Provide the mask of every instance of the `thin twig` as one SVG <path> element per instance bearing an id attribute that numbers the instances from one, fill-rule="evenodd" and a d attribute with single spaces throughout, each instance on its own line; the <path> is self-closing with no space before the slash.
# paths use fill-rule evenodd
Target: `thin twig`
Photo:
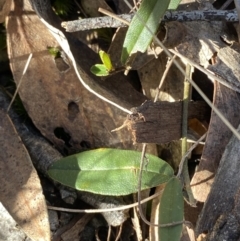
<path id="1" fill-rule="evenodd" d="M 187 140 L 188 143 L 193 143 L 194 144 L 198 141 L 194 140 L 188 139 Z M 202 145 L 205 145 L 205 142 L 201 142 L 198 144 Z"/>
<path id="2" fill-rule="evenodd" d="M 134 5 L 135 9 L 139 9 L 138 8 L 136 0 L 133 0 Z"/>
<path id="3" fill-rule="evenodd" d="M 187 139 L 188 121 L 188 109 L 190 97 L 190 84 L 188 80 L 188 79 L 192 78 L 192 72 L 193 68 L 190 64 L 186 64 L 186 73 L 184 83 L 183 105 L 182 124 L 182 157 L 184 156 L 187 151 Z M 188 168 L 187 157 L 186 157 L 184 162 L 183 169 L 183 181 L 188 198 L 188 202 L 189 202 L 191 206 L 196 207 L 196 201 L 194 198 L 190 185 L 190 180 Z"/>
<path id="4" fill-rule="evenodd" d="M 184 162 L 187 160 L 188 159 L 186 159 L 188 155 L 192 152 L 193 149 L 197 147 L 197 144 L 198 146 L 201 142 L 201 141 L 205 139 L 207 135 L 207 133 L 206 133 L 200 137 L 189 149 L 182 158 L 181 163 L 180 161 L 177 177 L 180 178 L 181 174 L 182 176 Z"/>
<path id="5" fill-rule="evenodd" d="M 190 21 L 219 21 L 238 22 L 238 16 L 236 10 L 213 10 L 203 11 L 197 10 L 195 11 L 167 11 L 163 17 L 162 21 L 185 21 L 183 22 Z M 106 16 L 103 17 L 89 18 L 65 22 L 62 22 L 62 27 L 64 27 L 67 32 L 72 32 L 88 30 L 92 29 L 105 28 L 113 28 L 126 27 L 129 25 L 122 22 L 124 21 L 131 22 L 132 18 L 133 18 L 134 14 L 124 14 L 120 15 L 116 15 L 119 16 L 114 18 Z"/>
<path id="6" fill-rule="evenodd" d="M 10 109 L 12 105 L 12 104 L 14 101 L 21 85 L 23 78 L 29 65 L 32 58 L 32 55 L 34 54 L 31 53 L 28 58 L 26 63 L 21 77 L 18 84 L 14 94 L 10 103 L 7 109 L 7 111 L 8 113 Z"/>
<path id="7" fill-rule="evenodd" d="M 120 17 L 121 21 L 118 20 L 108 16 L 98 17 L 92 18 L 88 18 L 77 20 L 65 22 L 62 22 L 61 25 L 65 28 L 67 32 L 73 32 L 89 30 L 103 28 L 112 28 L 127 27 L 128 25 L 122 22 L 124 21 L 121 20 L 124 20 L 128 22 L 130 22 L 133 16 L 133 14 L 123 14 L 118 16 L 119 19 Z"/>
<path id="8" fill-rule="evenodd" d="M 221 7 L 219 10 L 224 10 L 234 1 L 232 0 L 227 0 Z"/>
<path id="9" fill-rule="evenodd" d="M 176 55 L 174 55 L 172 59 L 169 60 L 166 67 L 161 79 L 158 87 L 157 90 L 154 100 L 155 103 L 158 99 L 159 95 L 159 94 L 164 82 L 169 71 L 171 66 L 172 66 L 173 61 L 176 57 Z"/>
<path id="10" fill-rule="evenodd" d="M 123 224 L 121 224 L 119 228 L 119 230 L 116 238 L 115 241 L 118 241 L 120 238 L 121 237 Z"/>
<path id="11" fill-rule="evenodd" d="M 196 141 L 189 149 L 182 158 L 180 164 L 179 163 L 179 168 L 177 176 L 179 179 L 181 175 L 182 175 L 184 162 L 186 161 L 186 157 L 191 153 L 193 149 L 195 149 L 197 145 L 201 143 L 202 140 L 204 140 L 207 134 L 206 132 L 201 138 L 198 138 L 200 139 Z"/>
<path id="12" fill-rule="evenodd" d="M 138 206 L 138 202 L 135 202 L 135 203 L 127 205 L 125 205 L 121 207 L 112 208 L 104 209 L 73 209 L 50 206 L 47 206 L 48 209 L 53 210 L 66 212 L 81 213 L 98 213 L 111 212 L 124 210 L 132 208 Z M 155 198 L 163 192 L 161 191 L 162 192 L 158 192 L 147 198 L 146 198 L 140 202 L 142 204 L 147 202 Z"/>
<path id="13" fill-rule="evenodd" d="M 142 175 L 145 161 L 143 160 L 145 160 L 145 156 L 147 145 L 148 144 L 144 143 L 142 145 L 142 150 L 140 162 L 140 170 L 138 178 L 138 203 L 139 213 L 141 218 L 146 224 L 151 225 L 153 224 L 151 223 L 146 219 L 144 214 L 143 213 L 142 207 L 141 204 L 141 197 Z"/>
<path id="14" fill-rule="evenodd" d="M 107 241 L 110 241 L 111 233 L 111 225 L 109 225 L 108 228 L 108 232 Z"/>

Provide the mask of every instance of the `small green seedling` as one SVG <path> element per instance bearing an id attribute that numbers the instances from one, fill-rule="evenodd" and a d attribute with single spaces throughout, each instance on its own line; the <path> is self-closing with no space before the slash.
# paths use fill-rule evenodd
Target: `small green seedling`
<path id="1" fill-rule="evenodd" d="M 144 53 L 152 41 L 154 34 L 156 33 L 160 23 L 167 9 L 171 10 L 175 10 L 178 6 L 181 0 L 143 0 L 137 12 L 133 18 L 127 31 L 123 46 L 121 57 L 121 61 L 123 65 L 127 65 L 130 56 L 136 52 L 140 52 Z"/>
<path id="2" fill-rule="evenodd" d="M 54 47 L 48 46 L 47 49 L 50 55 L 54 57 L 55 59 L 60 57 L 61 56 L 60 49 L 58 47 Z"/>
<path id="3" fill-rule="evenodd" d="M 101 59 L 103 64 L 97 64 L 92 66 L 90 70 L 94 75 L 99 76 L 108 76 L 113 70 L 114 72 L 114 68 L 111 61 L 109 54 L 101 50 L 99 51 L 99 55 Z"/>

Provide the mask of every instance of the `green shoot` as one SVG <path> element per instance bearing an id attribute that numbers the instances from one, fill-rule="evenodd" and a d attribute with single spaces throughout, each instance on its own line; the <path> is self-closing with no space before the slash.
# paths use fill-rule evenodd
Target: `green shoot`
<path id="1" fill-rule="evenodd" d="M 114 68 L 111 61 L 109 54 L 101 50 L 99 51 L 99 55 L 103 64 L 97 64 L 91 67 L 90 71 L 95 75 L 98 76 L 107 76 L 111 73 L 110 72 L 114 71 Z"/>

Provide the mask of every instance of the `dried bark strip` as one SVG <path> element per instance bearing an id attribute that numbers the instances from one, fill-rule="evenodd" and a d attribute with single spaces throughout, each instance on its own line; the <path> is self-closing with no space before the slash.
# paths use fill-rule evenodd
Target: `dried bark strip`
<path id="1" fill-rule="evenodd" d="M 137 143 L 164 143 L 180 139 L 181 137 L 182 113 L 182 102 L 169 102 L 163 101 L 154 103 L 150 101 L 146 101 L 144 104 L 139 107 L 132 109 L 133 114 L 128 116 L 128 126 L 132 133 L 133 137 L 133 141 Z M 210 115 L 209 110 L 205 102 L 190 102 L 189 109 L 188 118 L 199 118 L 197 119 L 202 120 Z"/>

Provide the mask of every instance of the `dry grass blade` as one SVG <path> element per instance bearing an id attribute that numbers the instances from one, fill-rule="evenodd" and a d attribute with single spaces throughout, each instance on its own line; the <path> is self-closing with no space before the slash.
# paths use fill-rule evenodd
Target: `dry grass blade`
<path id="1" fill-rule="evenodd" d="M 32 55 L 34 54 L 31 53 L 28 58 L 25 66 L 21 77 L 19 81 L 19 83 L 14 94 L 10 103 L 7 109 L 7 113 L 9 111 L 12 105 L 12 104 L 14 101 L 21 85 L 23 78 L 26 72 L 30 62 L 32 58 Z"/>

